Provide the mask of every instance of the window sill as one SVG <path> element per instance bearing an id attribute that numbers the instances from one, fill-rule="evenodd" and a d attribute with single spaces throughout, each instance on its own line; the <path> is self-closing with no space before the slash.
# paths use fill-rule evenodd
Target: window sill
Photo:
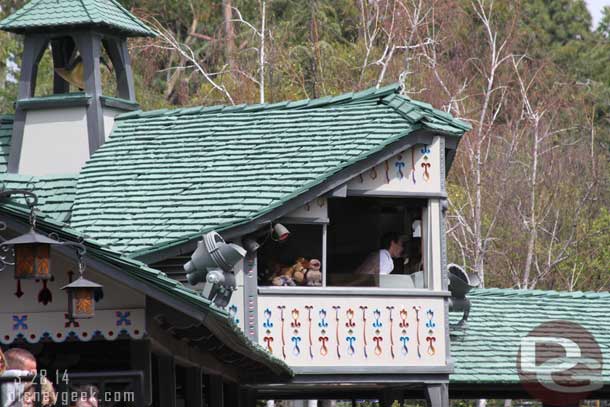
<path id="1" fill-rule="evenodd" d="M 401 296 L 424 297 L 450 297 L 450 291 L 434 291 L 427 289 L 413 289 L 391 288 L 365 287 L 303 287 L 283 286 L 279 287 L 272 286 L 268 287 L 258 287 L 258 295 L 317 295 L 340 296 L 352 296 L 356 295 L 369 296 Z"/>

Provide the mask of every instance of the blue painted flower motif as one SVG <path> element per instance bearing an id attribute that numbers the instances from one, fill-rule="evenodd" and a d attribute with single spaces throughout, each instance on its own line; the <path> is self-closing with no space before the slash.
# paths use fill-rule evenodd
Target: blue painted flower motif
<path id="1" fill-rule="evenodd" d="M 348 336 L 347 335 L 346 340 L 348 343 L 348 347 L 347 351 L 348 355 L 354 355 L 355 353 L 355 349 L 354 345 L 353 345 L 356 340 L 356 337 L 354 336 Z"/>
<path id="2" fill-rule="evenodd" d="M 273 327 L 273 324 L 270 319 L 272 315 L 272 311 L 268 308 L 266 310 L 265 308 L 264 315 L 265 320 L 263 323 L 263 327 L 269 329 Z"/>
<path id="3" fill-rule="evenodd" d="M 299 342 L 303 339 L 299 336 L 294 336 L 290 338 L 293 343 L 293 348 L 292 352 L 294 356 L 299 356 L 301 351 L 299 346 Z"/>
<path id="4" fill-rule="evenodd" d="M 17 315 L 13 315 L 12 318 L 14 323 L 13 326 L 13 330 L 27 330 L 28 326 L 26 322 L 29 316 L 25 315 L 21 315 L 21 316 Z"/>
<path id="5" fill-rule="evenodd" d="M 373 327 L 376 328 L 381 328 L 383 325 L 384 324 L 380 321 L 381 313 L 379 309 L 375 309 L 373 314 L 375 319 L 375 320 L 372 324 Z"/>
<path id="6" fill-rule="evenodd" d="M 325 309 L 321 309 L 319 312 L 320 319 L 321 319 L 318 325 L 321 328 L 326 328 L 328 327 L 328 323 L 326 320 L 327 313 Z"/>
<path id="7" fill-rule="evenodd" d="M 405 335 L 406 336 L 400 336 L 399 338 L 400 342 L 401 340 L 402 346 L 401 350 L 404 355 L 406 355 L 408 354 L 408 350 L 407 343 L 408 343 L 410 339 L 409 337 Z"/>
<path id="8" fill-rule="evenodd" d="M 129 326 L 131 325 L 131 321 L 129 320 L 130 314 L 129 310 L 125 312 L 117 311 L 116 312 L 116 318 L 117 316 L 116 326 Z"/>
<path id="9" fill-rule="evenodd" d="M 435 328 L 437 323 L 433 322 L 434 312 L 432 309 L 428 309 L 427 312 L 427 316 L 428 320 L 426 323 L 426 327 L 429 328 Z"/>

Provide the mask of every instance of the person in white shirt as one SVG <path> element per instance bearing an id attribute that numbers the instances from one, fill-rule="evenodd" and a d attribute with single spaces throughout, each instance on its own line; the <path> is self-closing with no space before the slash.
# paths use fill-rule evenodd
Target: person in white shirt
<path id="1" fill-rule="evenodd" d="M 394 268 L 394 263 L 393 259 L 401 257 L 404 251 L 403 242 L 397 233 L 392 232 L 384 235 L 381 240 L 380 249 L 370 253 L 360 266 L 356 270 L 356 274 L 365 277 L 356 279 L 355 284 L 356 285 L 362 281 L 359 280 L 367 280 L 366 276 L 374 275 L 373 276 L 390 274 Z"/>

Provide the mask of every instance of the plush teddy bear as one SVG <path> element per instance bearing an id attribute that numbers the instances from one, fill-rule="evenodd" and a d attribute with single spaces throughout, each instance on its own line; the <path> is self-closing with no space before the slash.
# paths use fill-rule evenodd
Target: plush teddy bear
<path id="1" fill-rule="evenodd" d="M 309 268 L 309 263 L 306 259 L 301 257 L 297 259 L 296 263 L 292 267 L 292 277 L 296 284 L 301 285 L 305 283 L 305 276 L 307 272 L 308 266 Z"/>
<path id="2" fill-rule="evenodd" d="M 308 286 L 322 286 L 322 281 L 321 262 L 317 259 L 313 259 L 309 261 L 309 267 L 308 271 L 306 275 L 306 282 Z"/>

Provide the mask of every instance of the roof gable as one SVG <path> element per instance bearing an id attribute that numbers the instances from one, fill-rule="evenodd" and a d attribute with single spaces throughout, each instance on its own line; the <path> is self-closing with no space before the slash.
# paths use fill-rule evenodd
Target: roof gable
<path id="1" fill-rule="evenodd" d="M 95 153 L 80 174 L 71 225 L 124 254 L 139 255 L 212 229 L 222 229 L 249 222 L 297 197 L 337 173 L 419 130 L 439 131 L 458 136 L 468 129 L 468 125 L 426 105 L 398 95 L 399 87 L 393 86 L 319 99 L 263 105 L 220 106 L 128 113 L 118 117 L 110 140 Z"/>
<path id="2" fill-rule="evenodd" d="M 34 31 L 41 31 L 62 28 L 67 29 L 89 27 L 101 27 L 122 33 L 127 36 L 156 36 L 155 32 L 127 10 L 116 0 L 32 0 L 20 9 L 0 22 L 0 29 L 11 32 L 22 33 Z"/>

